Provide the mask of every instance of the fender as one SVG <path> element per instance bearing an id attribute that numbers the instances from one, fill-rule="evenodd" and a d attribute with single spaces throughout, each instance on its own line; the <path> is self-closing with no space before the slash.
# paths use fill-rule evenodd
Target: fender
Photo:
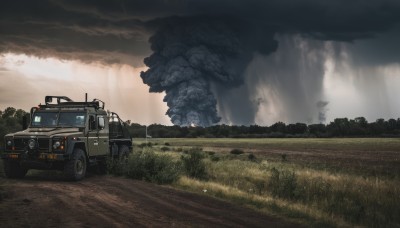
<path id="1" fill-rule="evenodd" d="M 84 141 L 68 141 L 68 145 L 67 150 L 65 155 L 69 158 L 67 159 L 71 159 L 72 154 L 75 148 L 79 148 L 83 150 L 87 158 L 88 156 L 86 146 Z"/>

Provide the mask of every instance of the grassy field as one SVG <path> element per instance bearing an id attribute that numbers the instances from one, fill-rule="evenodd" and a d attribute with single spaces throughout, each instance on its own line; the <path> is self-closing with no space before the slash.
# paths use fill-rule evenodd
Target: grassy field
<path id="1" fill-rule="evenodd" d="M 400 139 L 378 138 L 348 139 L 299 139 L 149 139 L 146 144 L 145 139 L 134 139 L 134 153 L 130 156 L 128 166 L 124 168 L 112 167 L 112 173 L 162 184 L 172 183 L 173 187 L 214 197 L 225 200 L 310 227 L 400 227 Z M 29 176 L 36 172 L 30 171 Z"/>
<path id="2" fill-rule="evenodd" d="M 176 159 L 187 154 L 190 147 L 198 147 L 203 148 L 205 169 L 207 173 L 206 178 L 192 178 L 185 176 L 181 177 L 174 185 L 175 187 L 227 200 L 284 218 L 302 223 L 308 226 L 321 227 L 349 227 L 356 226 L 379 227 L 400 227 L 400 148 L 400 139 L 385 139 L 370 138 L 366 139 L 151 139 L 152 149 L 158 153 L 168 154 Z M 144 140 L 135 140 L 136 145 L 144 144 Z"/>
<path id="3" fill-rule="evenodd" d="M 295 164 L 299 166 L 336 173 L 355 174 L 363 176 L 382 177 L 393 179 L 398 179 L 400 175 L 400 138 L 341 138 L 319 139 L 303 139 L 295 138 L 293 139 L 152 139 L 147 141 L 154 144 L 163 145 L 167 144 L 176 148 L 201 147 L 205 151 L 210 151 L 222 154 L 229 154 L 232 149 L 239 149 L 243 151 L 247 154 L 252 154 L 261 159 L 272 162 L 278 162 L 285 161 L 286 163 Z M 135 144 L 141 144 L 145 142 L 144 139 L 135 139 Z"/>

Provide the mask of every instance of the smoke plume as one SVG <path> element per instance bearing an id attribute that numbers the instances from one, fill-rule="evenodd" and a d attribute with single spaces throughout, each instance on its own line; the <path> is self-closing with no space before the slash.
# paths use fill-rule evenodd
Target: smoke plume
<path id="1" fill-rule="evenodd" d="M 150 68 L 141 74 L 144 83 L 150 86 L 150 92 L 167 92 L 164 100 L 169 107 L 167 114 L 175 125 L 187 126 L 193 124 L 199 126 L 209 126 L 219 122 L 220 118 L 217 112 L 217 100 L 211 89 L 211 84 L 217 84 L 220 89 L 227 89 L 243 84 L 243 73 L 251 57 L 252 48 L 240 34 L 241 29 L 223 21 L 198 18 L 171 18 L 168 22 L 164 22 L 160 29 L 150 38 L 151 48 L 154 53 L 143 61 Z M 263 51 L 274 51 L 276 44 L 269 33 L 265 40 L 269 45 L 261 45 Z"/>

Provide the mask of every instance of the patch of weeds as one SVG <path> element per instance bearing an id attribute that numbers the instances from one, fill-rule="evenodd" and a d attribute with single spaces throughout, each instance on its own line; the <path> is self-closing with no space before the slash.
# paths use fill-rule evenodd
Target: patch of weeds
<path id="1" fill-rule="evenodd" d="M 297 177 L 294 171 L 291 171 L 283 169 L 272 168 L 271 171 L 271 176 L 268 185 L 272 195 L 276 197 L 284 198 L 288 199 L 292 199 L 296 198 L 298 194 L 296 190 L 297 186 Z"/>
<path id="2" fill-rule="evenodd" d="M 211 161 L 216 162 L 220 161 L 221 160 L 219 156 L 212 156 L 210 157 Z"/>
<path id="3" fill-rule="evenodd" d="M 144 150 L 139 152 L 133 153 L 130 158 L 128 164 L 126 171 L 126 175 L 131 178 L 136 179 L 144 180 L 155 183 L 160 184 L 169 184 L 175 182 L 179 178 L 181 171 L 181 163 L 173 160 L 173 158 L 167 155 L 154 153 L 152 150 Z"/>
<path id="4" fill-rule="evenodd" d="M 215 154 L 215 152 L 211 151 L 207 151 L 207 154 L 211 156 Z"/>
<path id="5" fill-rule="evenodd" d="M 248 156 L 248 160 L 252 161 L 253 162 L 257 160 L 256 156 L 254 154 L 250 153 Z"/>
<path id="6" fill-rule="evenodd" d="M 106 174 L 108 170 L 108 173 L 118 176 L 124 175 L 126 171 L 127 167 L 127 163 L 126 160 L 121 160 L 117 158 L 114 158 L 110 157 L 106 159 L 106 166 L 107 171 L 105 171 Z"/>
<path id="7" fill-rule="evenodd" d="M 150 142 L 146 143 L 142 143 L 137 146 L 140 148 L 151 147 L 154 145 Z"/>
<path id="8" fill-rule="evenodd" d="M 170 148 L 166 146 L 164 146 L 160 148 L 161 150 L 161 151 L 165 152 L 166 151 L 170 151 Z"/>
<path id="9" fill-rule="evenodd" d="M 201 148 L 192 148 L 189 152 L 188 150 L 188 155 L 182 155 L 181 158 L 183 165 L 184 170 L 187 176 L 194 178 L 201 179 L 206 179 L 207 177 L 206 167 L 204 162 L 203 159 L 205 157 L 204 153 Z"/>
<path id="10" fill-rule="evenodd" d="M 244 153 L 244 151 L 240 149 L 232 149 L 230 152 L 230 153 L 235 155 L 239 155 Z"/>
<path id="11" fill-rule="evenodd" d="M 287 160 L 287 154 L 281 154 L 281 158 L 282 162 L 288 161 Z"/>

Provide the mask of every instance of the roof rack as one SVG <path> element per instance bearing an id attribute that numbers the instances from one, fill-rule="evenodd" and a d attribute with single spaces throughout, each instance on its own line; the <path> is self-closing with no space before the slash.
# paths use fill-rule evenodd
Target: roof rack
<path id="1" fill-rule="evenodd" d="M 53 98 L 56 98 L 57 100 L 57 104 L 60 104 L 61 100 L 64 100 L 68 102 L 73 102 L 73 100 L 68 97 L 64 96 L 45 96 L 45 101 L 46 105 L 47 105 L 53 101 Z"/>
<path id="2" fill-rule="evenodd" d="M 98 99 L 94 99 L 94 100 L 90 102 L 84 101 L 86 102 L 75 102 L 71 99 L 65 96 L 46 96 L 45 99 L 45 105 L 39 105 L 40 108 L 60 108 L 64 107 L 73 108 L 92 107 L 99 109 L 99 108 L 104 109 L 105 104 L 106 103 Z M 50 103 L 54 100 L 53 99 L 57 99 L 57 103 L 56 104 L 52 104 Z M 100 107 L 100 103 L 102 103 L 101 105 Z M 64 102 L 61 101 L 64 100 Z"/>

